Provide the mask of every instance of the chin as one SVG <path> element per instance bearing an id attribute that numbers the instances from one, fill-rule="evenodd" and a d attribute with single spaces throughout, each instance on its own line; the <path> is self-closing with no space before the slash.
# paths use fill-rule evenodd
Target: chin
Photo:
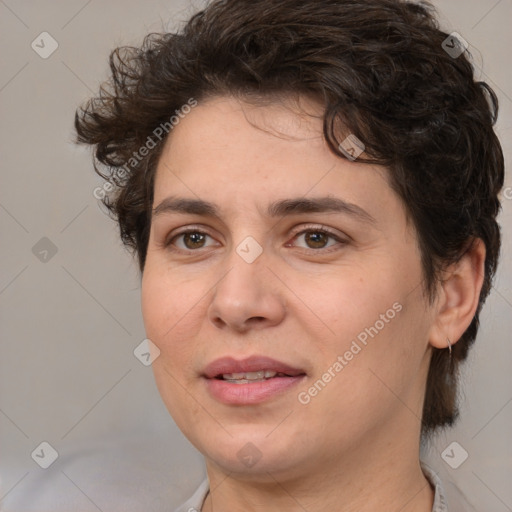
<path id="1" fill-rule="evenodd" d="M 189 438 L 199 451 L 204 455 L 207 460 L 221 468 L 224 472 L 249 477 L 252 481 L 260 475 L 262 481 L 273 481 L 269 475 L 294 473 L 300 468 L 304 469 L 304 454 L 297 450 L 297 442 L 289 432 L 281 432 L 269 435 L 270 430 L 267 425 L 257 428 L 253 424 L 237 428 L 235 432 L 227 428 L 232 436 L 223 430 L 221 435 L 214 437 L 209 436 L 196 441 Z"/>

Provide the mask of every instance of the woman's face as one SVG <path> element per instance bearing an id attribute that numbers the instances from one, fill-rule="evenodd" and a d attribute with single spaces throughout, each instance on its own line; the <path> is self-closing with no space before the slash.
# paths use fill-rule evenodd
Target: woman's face
<path id="1" fill-rule="evenodd" d="M 255 106 L 227 97 L 217 97 L 193 107 L 172 130 L 157 168 L 151 229 L 142 286 L 142 307 L 147 336 L 161 352 L 153 364 L 157 385 L 167 407 L 180 429 L 205 456 L 208 463 L 234 473 L 297 475 L 357 457 L 369 457 L 418 437 L 429 358 L 428 340 L 433 316 L 423 295 L 420 255 L 413 227 L 407 222 L 403 205 L 389 185 L 386 169 L 335 157 L 322 138 L 321 107 L 302 97 L 300 105 L 315 117 L 302 113 L 292 101 Z"/>

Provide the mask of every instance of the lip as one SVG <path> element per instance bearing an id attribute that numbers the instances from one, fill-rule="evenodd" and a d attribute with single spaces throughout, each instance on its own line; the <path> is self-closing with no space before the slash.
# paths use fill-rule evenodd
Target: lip
<path id="1" fill-rule="evenodd" d="M 300 383 L 306 376 L 306 371 L 268 357 L 259 355 L 239 360 L 229 357 L 220 358 L 207 365 L 202 374 L 208 390 L 214 399 L 226 404 L 235 405 L 248 405 L 262 403 L 282 394 Z M 215 378 L 221 374 L 252 372 L 262 370 L 269 370 L 290 375 L 286 377 L 273 377 L 263 381 L 243 383 L 234 383 Z"/>
<path id="2" fill-rule="evenodd" d="M 234 373 L 251 372 L 263 370 L 270 370 L 279 373 L 284 373 L 291 376 L 296 376 L 302 374 L 306 374 L 304 370 L 265 356 L 256 355 L 240 360 L 235 359 L 232 357 L 223 357 L 216 360 L 207 365 L 203 372 L 203 376 L 209 379 L 214 378 L 223 374 Z"/>

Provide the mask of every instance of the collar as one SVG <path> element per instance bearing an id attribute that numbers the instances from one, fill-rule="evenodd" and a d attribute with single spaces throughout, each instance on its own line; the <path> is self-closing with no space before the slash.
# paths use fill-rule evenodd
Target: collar
<path id="1" fill-rule="evenodd" d="M 429 466 L 425 462 L 420 462 L 421 468 L 425 476 L 432 486 L 434 490 L 434 500 L 432 512 L 449 512 L 448 508 L 448 504 L 444 487 L 438 474 Z M 175 512 L 200 512 L 206 497 L 209 491 L 209 483 L 208 478 L 205 478 L 190 498 L 178 508 Z"/>

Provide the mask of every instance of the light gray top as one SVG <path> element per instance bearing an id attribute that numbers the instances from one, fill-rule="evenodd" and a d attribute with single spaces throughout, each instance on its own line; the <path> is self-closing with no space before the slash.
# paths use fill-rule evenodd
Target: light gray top
<path id="1" fill-rule="evenodd" d="M 445 488 L 436 472 L 429 466 L 422 462 L 421 467 L 424 474 L 434 488 L 434 500 L 432 512 L 475 512 L 475 509 L 468 503 L 460 489 L 451 482 Z M 200 512 L 205 499 L 209 490 L 209 482 L 207 477 L 200 485 L 192 496 L 174 512 Z"/>

